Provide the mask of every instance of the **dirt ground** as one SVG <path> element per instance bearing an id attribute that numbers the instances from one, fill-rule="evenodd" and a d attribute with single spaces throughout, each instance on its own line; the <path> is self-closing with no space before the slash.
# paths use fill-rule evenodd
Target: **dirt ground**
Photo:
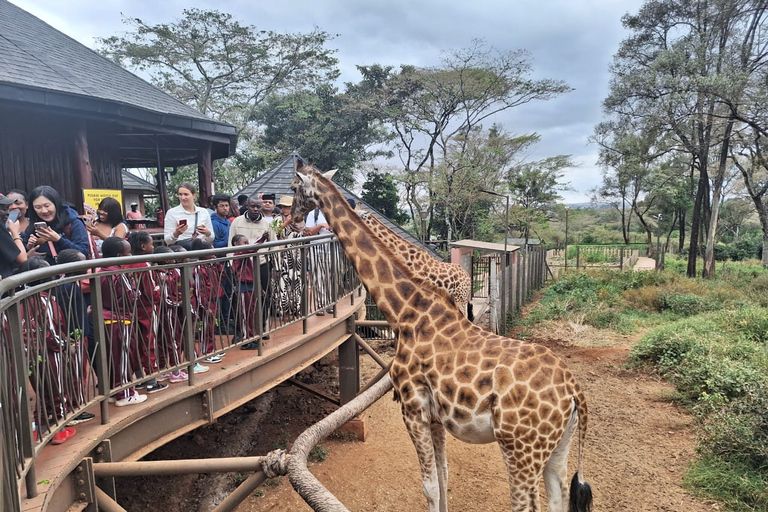
<path id="1" fill-rule="evenodd" d="M 548 346 L 563 358 L 584 386 L 590 412 L 588 440 L 583 477 L 593 486 L 595 511 L 672 512 L 698 512 L 719 510 L 719 505 L 691 497 L 680 485 L 684 472 L 694 455 L 695 441 L 692 418 L 668 400 L 672 387 L 652 377 L 624 368 L 629 351 L 637 337 L 608 337 L 580 326 L 564 325 L 536 334 L 534 341 Z M 321 442 L 328 455 L 325 461 L 309 464 L 313 474 L 353 512 L 372 512 L 426 510 L 415 452 L 390 393 L 368 410 L 369 438 L 364 442 L 334 437 Z M 214 425 L 190 434 L 152 454 L 152 459 L 262 455 L 275 448 L 287 446 L 305 428 L 333 409 L 327 403 L 293 386 L 286 385 L 224 417 Z M 448 436 L 449 482 L 449 509 L 455 511 L 506 510 L 510 508 L 506 471 L 496 445 L 467 445 Z M 175 477 L 159 482 L 146 479 L 122 479 L 117 497 L 129 511 L 162 510 L 209 511 L 248 475 L 229 474 Z M 236 509 L 240 512 L 284 511 L 311 511 L 293 490 L 286 476 L 268 481 Z M 299 377 L 314 384 L 337 383 L 333 364 L 320 364 Z M 366 363 L 364 375 L 371 376 L 379 370 L 366 355 L 360 357 Z M 572 447 L 569 475 L 575 470 L 576 442 Z M 385 359 L 391 356 L 391 347 L 379 347 Z"/>

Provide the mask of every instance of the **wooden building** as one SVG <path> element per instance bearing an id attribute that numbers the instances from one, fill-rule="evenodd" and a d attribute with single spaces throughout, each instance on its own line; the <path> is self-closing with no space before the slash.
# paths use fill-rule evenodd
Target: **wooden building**
<path id="1" fill-rule="evenodd" d="M 83 188 L 123 189 L 122 168 L 157 167 L 162 177 L 165 168 L 194 164 L 198 164 L 199 198 L 210 195 L 212 179 L 212 161 L 229 156 L 235 149 L 237 134 L 234 126 L 213 121 L 6 0 L 0 0 L 0 191 L 18 188 L 29 191 L 43 183 L 57 189 L 66 200 L 81 207 Z M 167 194 L 161 188 L 160 195 L 164 200 Z M 164 187 L 165 179 L 157 180 Z"/>

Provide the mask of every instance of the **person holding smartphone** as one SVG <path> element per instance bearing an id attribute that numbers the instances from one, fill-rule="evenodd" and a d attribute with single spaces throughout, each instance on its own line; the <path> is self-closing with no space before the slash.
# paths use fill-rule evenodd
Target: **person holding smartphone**
<path id="1" fill-rule="evenodd" d="M 180 204 L 168 210 L 165 217 L 164 228 L 164 241 L 169 245 L 177 244 L 190 250 L 192 239 L 200 237 L 203 242 L 214 242 L 214 229 L 210 214 L 207 209 L 195 205 L 197 188 L 190 183 L 181 183 L 177 190 Z"/>
<path id="2" fill-rule="evenodd" d="M 20 233 L 20 224 L 18 220 L 18 210 L 10 211 L 10 207 L 16 200 L 0 194 L 0 223 L 3 227 L 0 230 L 0 276 L 3 278 L 7 277 L 13 273 L 15 267 L 27 260 L 27 254 Z M 15 212 L 15 218 L 11 219 L 10 214 Z"/>
<path id="3" fill-rule="evenodd" d="M 57 191 L 50 186 L 44 185 L 34 189 L 30 195 L 30 201 L 32 205 L 30 220 L 30 226 L 27 230 L 28 237 L 26 247 L 29 256 L 38 256 L 45 257 L 49 264 L 55 264 L 58 253 L 66 249 L 76 249 L 88 257 L 90 252 L 90 243 L 84 223 L 79 219 L 77 211 L 65 204 Z"/>

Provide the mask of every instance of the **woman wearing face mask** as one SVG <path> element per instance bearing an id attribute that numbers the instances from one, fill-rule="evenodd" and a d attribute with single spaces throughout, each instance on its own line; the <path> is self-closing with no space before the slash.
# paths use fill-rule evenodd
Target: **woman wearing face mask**
<path id="1" fill-rule="evenodd" d="M 90 246 L 88 235 L 85 226 L 74 209 L 65 205 L 59 193 L 52 187 L 45 185 L 34 189 L 30 195 L 30 200 L 32 207 L 30 218 L 30 225 L 26 232 L 28 236 L 26 247 L 28 253 L 33 252 L 37 255 L 45 257 L 49 264 L 55 264 L 57 254 L 66 249 L 76 249 L 88 257 Z"/>
<path id="2" fill-rule="evenodd" d="M 164 238 L 168 245 L 177 244 L 189 249 L 193 238 L 199 237 L 205 242 L 214 242 L 213 225 L 208 210 L 195 205 L 196 195 L 196 187 L 189 183 L 182 183 L 177 190 L 180 204 L 168 210 L 165 216 L 164 227 Z"/>
<path id="3" fill-rule="evenodd" d="M 14 199 L 0 194 L 0 277 L 5 278 L 12 274 L 15 267 L 26 261 L 27 257 L 25 248 L 20 235 L 20 226 L 18 220 L 10 222 L 8 218 L 10 206 L 16 201 Z"/>

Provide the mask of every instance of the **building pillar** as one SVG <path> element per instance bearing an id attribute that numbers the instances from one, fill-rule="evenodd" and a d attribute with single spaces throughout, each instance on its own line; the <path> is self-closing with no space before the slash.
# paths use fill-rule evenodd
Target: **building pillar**
<path id="1" fill-rule="evenodd" d="M 198 203 L 203 206 L 212 207 L 208 203 L 208 197 L 212 194 L 213 172 L 212 165 L 211 142 L 204 142 L 202 146 L 198 149 Z"/>

